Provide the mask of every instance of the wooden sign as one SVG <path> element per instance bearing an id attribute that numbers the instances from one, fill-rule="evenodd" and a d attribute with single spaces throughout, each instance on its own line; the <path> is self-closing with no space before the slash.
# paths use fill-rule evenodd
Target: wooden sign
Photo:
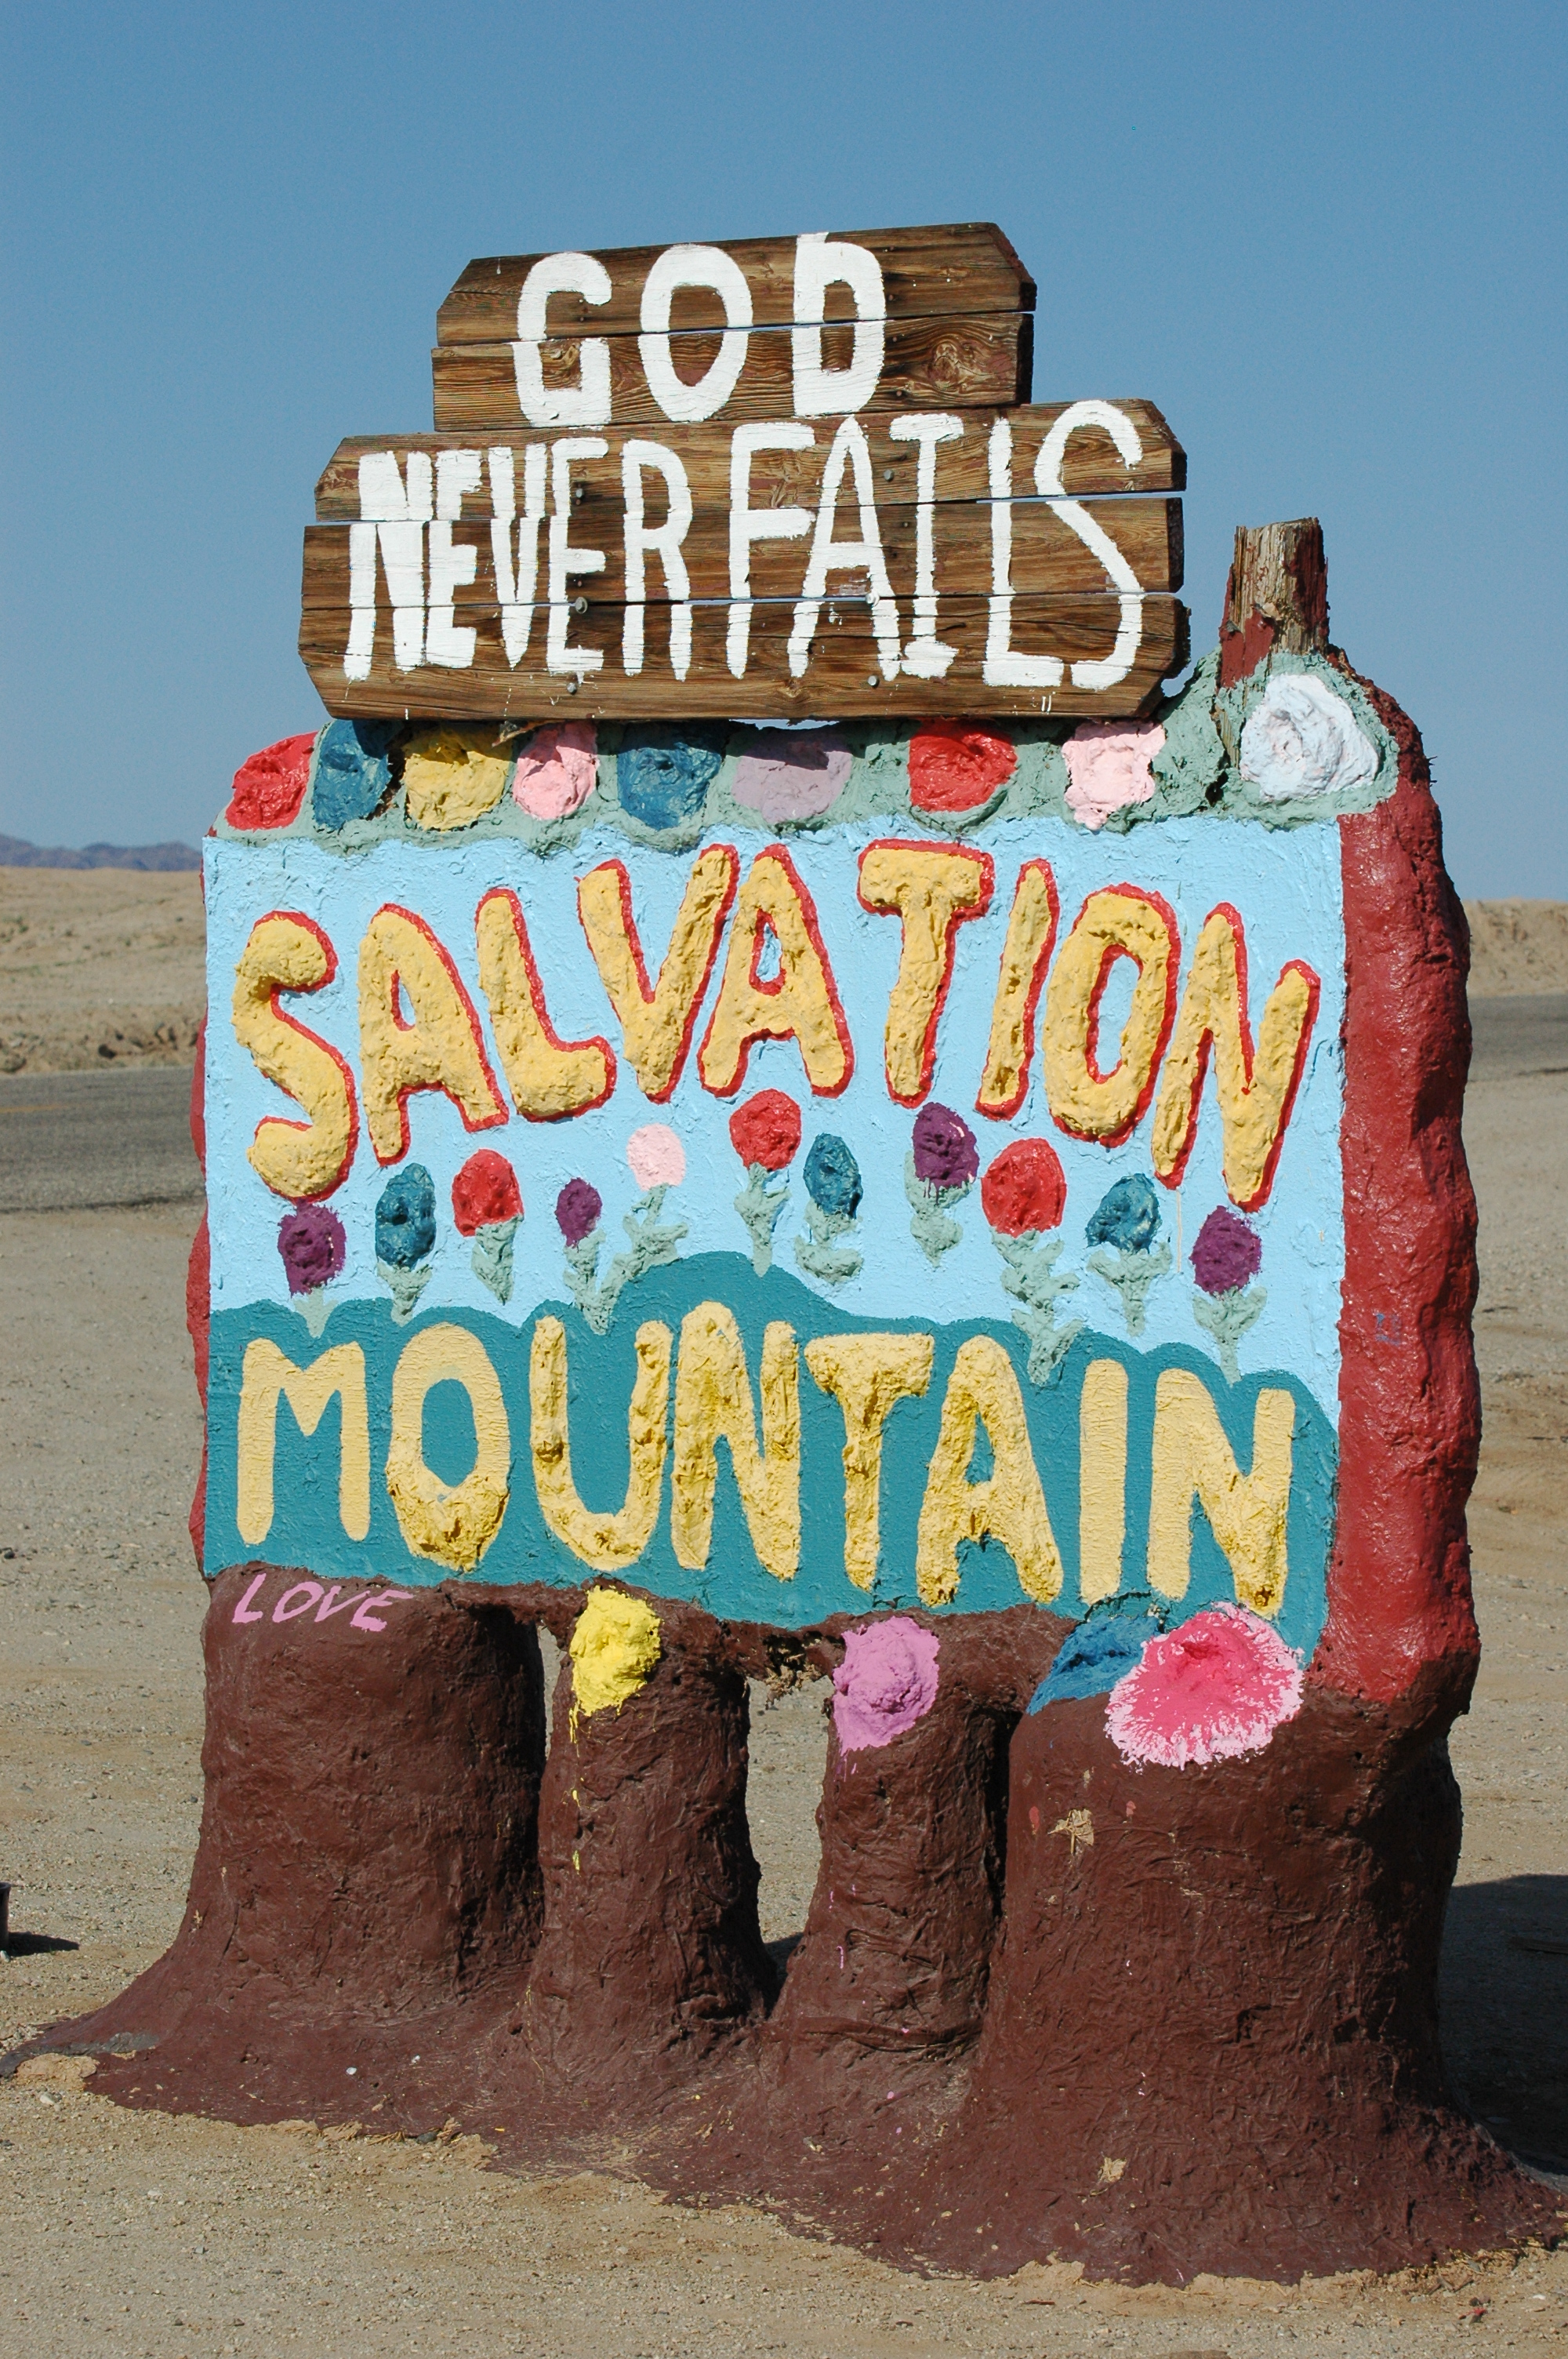
<path id="1" fill-rule="evenodd" d="M 307 534 L 300 650 L 324 701 L 335 714 L 493 718 L 836 715 L 961 711 L 1116 717 L 1145 712 L 1186 656 L 1179 504 L 1128 495 L 1181 489 L 1184 457 L 1157 409 L 1145 401 L 1027 404 L 1034 288 L 998 229 L 969 226 L 501 258 L 471 264 L 441 310 L 435 361 L 437 436 L 346 441 L 318 485 L 318 527 Z"/>

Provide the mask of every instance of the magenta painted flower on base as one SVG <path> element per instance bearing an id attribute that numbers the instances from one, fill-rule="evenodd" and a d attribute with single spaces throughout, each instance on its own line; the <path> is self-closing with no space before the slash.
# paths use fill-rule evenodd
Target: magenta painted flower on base
<path id="1" fill-rule="evenodd" d="M 845 1753 L 882 1747 L 912 1727 L 932 1709 L 937 1694 L 938 1637 L 906 1616 L 897 1615 L 845 1635 L 845 1658 L 834 1674 L 833 1721 L 840 1746 Z"/>
<path id="2" fill-rule="evenodd" d="M 1197 1286 L 1209 1296 L 1218 1296 L 1247 1285 L 1260 1268 L 1262 1247 L 1260 1237 L 1243 1218 L 1221 1206 L 1211 1212 L 1203 1223 L 1190 1256 Z"/>
<path id="3" fill-rule="evenodd" d="M 1264 1748 L 1277 1728 L 1300 1712 L 1303 1680 L 1300 1660 L 1266 1621 L 1237 1605 L 1217 1605 L 1196 1614 L 1172 1633 L 1148 1641 L 1139 1664 L 1112 1689 L 1107 1711 L 1107 1731 L 1127 1762 L 1175 1767 L 1241 1757 Z"/>
<path id="4" fill-rule="evenodd" d="M 599 1223 L 602 1210 L 602 1200 L 599 1191 L 585 1179 L 574 1178 L 560 1191 L 557 1199 L 556 1216 L 566 1245 L 574 1247 L 581 1244 Z"/>
<path id="5" fill-rule="evenodd" d="M 933 1100 L 920 1110 L 914 1125 L 912 1150 L 916 1179 L 940 1189 L 968 1186 L 976 1177 L 979 1167 L 978 1144 L 973 1131 L 958 1114 Z"/>
<path id="6" fill-rule="evenodd" d="M 327 1206 L 312 1202 L 286 1214 L 280 1223 L 277 1242 L 291 1297 L 309 1294 L 341 1274 L 346 1259 L 346 1234 L 341 1219 Z"/>

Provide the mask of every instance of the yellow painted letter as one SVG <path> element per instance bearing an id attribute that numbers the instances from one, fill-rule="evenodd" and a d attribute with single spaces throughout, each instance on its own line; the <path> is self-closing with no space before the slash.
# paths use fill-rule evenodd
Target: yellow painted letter
<path id="1" fill-rule="evenodd" d="M 715 1301 L 697 1305 L 682 1321 L 676 1383 L 671 1516 L 672 1543 L 676 1559 L 688 1571 L 703 1570 L 710 1555 L 719 1438 L 728 1441 L 731 1463 L 754 1549 L 763 1567 L 778 1580 L 792 1579 L 798 1567 L 801 1527 L 799 1496 L 801 1450 L 797 1353 L 793 1331 L 784 1322 L 771 1322 L 764 1331 L 761 1371 L 762 1447 L 758 1451 L 752 1394 L 739 1329 L 731 1311 Z"/>
<path id="2" fill-rule="evenodd" d="M 821 935 L 813 899 L 784 846 L 775 844 L 758 853 L 740 894 L 727 948 L 719 993 L 698 1057 L 703 1086 L 720 1096 L 731 1095 L 743 1083 L 750 1048 L 757 1038 L 796 1038 L 811 1089 L 817 1095 L 836 1096 L 848 1085 L 854 1065 L 849 1032 Z M 777 973 L 764 981 L 758 971 L 770 933 L 777 946 Z"/>
<path id="3" fill-rule="evenodd" d="M 295 912 L 273 912 L 255 922 L 237 967 L 232 1016 L 235 1033 L 264 1075 L 307 1110 L 305 1124 L 268 1116 L 259 1124 L 247 1158 L 264 1182 L 277 1194 L 294 1201 L 326 1196 L 341 1184 L 351 1165 L 359 1124 L 349 1065 L 339 1051 L 281 1010 L 279 993 L 317 991 L 334 979 L 337 955 L 327 935 L 310 919 Z"/>
<path id="4" fill-rule="evenodd" d="M 806 1365 L 817 1385 L 839 1402 L 845 1423 L 845 1571 L 850 1582 L 866 1591 L 873 1587 L 880 1552 L 880 1485 L 883 1427 L 891 1408 L 901 1397 L 923 1395 L 928 1386 L 934 1356 L 934 1339 L 930 1334 L 876 1332 L 824 1336 L 805 1345 Z"/>
<path id="5" fill-rule="evenodd" d="M 1125 1366 L 1114 1360 L 1095 1360 L 1086 1371 L 1079 1412 L 1079 1592 L 1084 1606 L 1115 1593 L 1120 1588 L 1125 1524 L 1129 1381 Z"/>
<path id="6" fill-rule="evenodd" d="M 365 1539 L 370 1523 L 368 1412 L 363 1353 L 358 1343 L 331 1347 L 304 1369 L 295 1364 L 269 1340 L 258 1337 L 247 1345 L 243 1360 L 237 1440 L 236 1519 L 242 1538 L 253 1548 L 265 1540 L 273 1522 L 276 1412 L 280 1395 L 287 1399 L 302 1433 L 313 1435 L 333 1395 L 341 1399 L 339 1512 L 345 1535 L 356 1542 Z"/>
<path id="7" fill-rule="evenodd" d="M 409 1148 L 406 1096 L 418 1090 L 438 1088 L 454 1101 L 470 1132 L 504 1123 L 508 1119 L 482 1047 L 478 1016 L 448 952 L 422 919 L 397 905 L 388 904 L 373 916 L 360 948 L 359 975 L 362 1078 L 367 1127 L 377 1159 L 384 1165 L 398 1160 Z M 399 1005 L 405 995 L 415 1011 L 413 1023 L 405 1022 Z"/>
<path id="8" fill-rule="evenodd" d="M 1184 1594 L 1190 1578 L 1191 1508 L 1195 1495 L 1232 1571 L 1238 1601 L 1260 1614 L 1273 1615 L 1283 1602 L 1287 1575 L 1287 1520 L 1292 1476 L 1294 1403 L 1291 1393 L 1277 1389 L 1260 1390 L 1255 1406 L 1251 1472 L 1240 1474 L 1212 1397 L 1199 1377 L 1188 1371 L 1166 1368 L 1156 1380 L 1147 1576 L 1152 1588 L 1176 1599 Z"/>
<path id="9" fill-rule="evenodd" d="M 1255 1056 L 1249 1024 L 1245 933 L 1238 912 L 1222 904 L 1206 919 L 1198 939 L 1161 1085 L 1152 1132 L 1154 1172 L 1168 1186 L 1179 1185 L 1194 1142 L 1209 1049 L 1213 1045 L 1223 1137 L 1222 1168 L 1227 1193 L 1243 1211 L 1253 1211 L 1266 1201 L 1314 1027 L 1320 995 L 1319 977 L 1299 960 L 1287 962 L 1265 1006 Z"/>
<path id="10" fill-rule="evenodd" d="M 655 1103 L 668 1100 L 680 1078 L 703 996 L 736 889 L 740 860 L 731 846 L 714 845 L 702 852 L 695 861 L 655 986 L 651 986 L 632 908 L 631 882 L 623 864 L 614 860 L 602 864 L 578 881 L 579 917 L 602 982 L 622 1028 L 623 1049 L 643 1094 Z"/>
<path id="11" fill-rule="evenodd" d="M 1174 914 L 1160 897 L 1119 885 L 1089 895 L 1051 972 L 1046 995 L 1044 1059 L 1048 1100 L 1053 1118 L 1067 1134 L 1113 1146 L 1128 1137 L 1148 1106 L 1173 1016 L 1179 940 Z M 1103 1071 L 1098 1056 L 1099 1005 L 1112 967 L 1122 955 L 1133 961 L 1139 971 L 1117 1060 Z"/>
<path id="12" fill-rule="evenodd" d="M 550 1023 L 521 904 L 514 891 L 496 887 L 481 898 L 475 919 L 480 973 L 503 1070 L 518 1113 L 529 1120 L 557 1120 L 588 1111 L 604 1103 L 613 1089 L 617 1063 L 607 1040 L 598 1035 L 579 1043 L 562 1043 Z"/>
<path id="13" fill-rule="evenodd" d="M 947 1603 L 957 1593 L 960 1542 L 994 1537 L 1009 1550 L 1023 1591 L 1039 1603 L 1050 1602 L 1062 1587 L 1062 1569 L 1029 1439 L 1023 1402 L 1011 1358 L 995 1339 L 976 1335 L 960 1345 L 946 1393 L 938 1440 L 930 1463 L 917 1533 L 916 1583 L 921 1600 L 929 1606 Z M 967 1474 L 974 1452 L 977 1422 L 984 1425 L 993 1453 L 993 1474 L 972 1484 Z"/>
<path id="14" fill-rule="evenodd" d="M 546 1315 L 535 1327 L 530 1359 L 531 1442 L 535 1484 L 542 1515 L 551 1533 L 598 1572 L 620 1571 L 633 1563 L 646 1547 L 656 1523 L 665 1455 L 672 1337 L 668 1328 L 655 1321 L 640 1326 L 634 1342 L 638 1366 L 628 1409 L 629 1473 L 624 1502 L 616 1513 L 591 1510 L 583 1505 L 574 1480 L 569 1440 L 567 1338 L 561 1321 Z"/>
<path id="15" fill-rule="evenodd" d="M 1053 873 L 1045 860 L 1026 861 L 1019 875 L 1001 958 L 989 1048 L 976 1109 L 995 1119 L 1010 1119 L 1022 1106 L 1028 1089 L 1034 1048 L 1035 1010 L 1055 937 L 1060 908 Z"/>
<path id="16" fill-rule="evenodd" d="M 509 1497 L 511 1451 L 509 1425 L 499 1378 L 476 1335 L 450 1322 L 425 1328 L 406 1343 L 394 1375 L 390 1443 L 385 1482 L 409 1549 L 457 1571 L 472 1571 L 499 1529 Z M 461 1384 L 469 1395 L 476 1439 L 475 1462 L 468 1475 L 456 1486 L 444 1485 L 426 1464 L 423 1451 L 423 1413 L 426 1396 L 433 1386 L 449 1379 Z"/>
<path id="17" fill-rule="evenodd" d="M 958 925 L 984 914 L 990 903 L 995 870 L 989 854 L 968 847 L 886 840 L 871 843 L 860 855 L 859 899 L 872 913 L 899 915 L 902 922 L 901 961 L 890 1000 L 885 1030 L 885 1071 L 890 1095 L 907 1107 L 920 1104 L 931 1088 L 938 1022 L 951 979 Z"/>

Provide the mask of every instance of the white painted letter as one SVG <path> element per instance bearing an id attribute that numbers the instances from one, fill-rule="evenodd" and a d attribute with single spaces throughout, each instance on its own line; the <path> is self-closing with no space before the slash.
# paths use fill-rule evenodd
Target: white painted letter
<path id="1" fill-rule="evenodd" d="M 423 663 L 425 648 L 424 527 L 433 511 L 433 468 L 428 452 L 408 451 L 406 478 L 394 451 L 362 453 L 357 469 L 362 520 L 374 527 L 393 612 L 395 667 L 408 671 Z M 375 601 L 375 566 L 373 535 L 351 527 L 351 636 L 344 669 L 348 678 L 368 677 L 373 645 Z"/>
<path id="2" fill-rule="evenodd" d="M 935 586 L 934 516 L 936 445 L 962 436 L 963 421 L 955 415 L 935 412 L 902 415 L 893 419 L 889 428 L 890 440 L 911 440 L 917 444 L 915 584 L 914 603 L 914 635 L 903 652 L 903 670 L 915 677 L 935 679 L 944 677 L 957 652 L 952 647 L 935 639 L 938 602 Z"/>
<path id="3" fill-rule="evenodd" d="M 1127 677 L 1134 663 L 1142 633 L 1142 590 L 1123 552 L 1079 503 L 1062 497 L 1061 466 L 1070 435 L 1083 427 L 1098 426 L 1109 435 L 1126 465 L 1134 467 L 1142 456 L 1141 440 L 1130 418 L 1112 405 L 1099 400 L 1083 400 L 1065 408 L 1043 440 L 1034 467 L 1035 489 L 1048 500 L 1052 510 L 1100 560 L 1120 595 L 1119 633 L 1108 658 L 1076 660 L 1071 667 L 1073 685 L 1093 689 L 1110 689 Z"/>
<path id="4" fill-rule="evenodd" d="M 625 614 L 623 626 L 623 669 L 628 677 L 637 677 L 643 667 L 646 591 L 646 557 L 656 553 L 662 563 L 666 592 L 670 601 L 670 661 L 676 679 L 685 679 L 690 662 L 692 625 L 688 574 L 681 547 L 693 517 L 693 504 L 685 467 L 674 452 L 652 441 L 629 438 L 622 447 L 622 468 L 625 526 Z M 643 477 L 644 469 L 653 469 L 664 478 L 668 511 L 664 523 L 650 529 L 646 525 Z"/>
<path id="5" fill-rule="evenodd" d="M 573 548 L 569 543 L 571 495 L 570 468 L 574 461 L 601 458 L 608 454 L 608 442 L 598 437 L 571 437 L 559 440 L 551 446 L 551 510 L 548 531 L 546 671 L 582 675 L 603 667 L 603 651 L 568 646 L 567 637 L 569 620 L 568 584 L 569 577 L 600 571 L 607 563 L 604 550 Z"/>
<path id="6" fill-rule="evenodd" d="M 988 636 L 982 675 L 986 685 L 1050 689 L 1061 685 L 1064 674 L 1063 661 L 1052 656 L 1032 656 L 1011 649 L 1011 632 L 1013 598 L 1011 576 L 1011 428 L 1005 419 L 998 419 L 992 427 L 988 449 L 992 549 L 992 591 L 989 603 Z"/>
<path id="7" fill-rule="evenodd" d="M 854 418 L 846 418 L 837 429 L 824 469 L 819 506 L 800 600 L 796 603 L 789 647 L 790 675 L 799 679 L 806 669 L 828 571 L 860 571 L 866 575 L 866 599 L 871 605 L 882 673 L 888 680 L 897 677 L 900 667 L 900 624 L 882 549 L 874 496 L 871 463 L 864 430 Z M 833 538 L 838 498 L 847 462 L 853 467 L 860 539 L 836 544 Z"/>
<path id="8" fill-rule="evenodd" d="M 750 550 L 754 542 L 768 538 L 802 538 L 811 530 L 812 519 L 806 509 L 794 505 L 754 510 L 750 506 L 751 469 L 753 456 L 762 450 L 802 450 L 815 446 L 814 429 L 797 420 L 784 423 L 747 425 L 736 429 L 731 440 L 730 536 L 730 587 L 731 602 L 727 628 L 727 664 L 732 678 L 743 678 L 747 667 L 752 606 L 750 584 Z"/>
<path id="9" fill-rule="evenodd" d="M 711 417 L 729 401 L 744 365 L 753 313 L 750 287 L 740 266 L 720 248 L 681 244 L 665 250 L 649 269 L 642 298 L 639 349 L 647 386 L 665 415 L 673 420 L 697 422 Z M 668 334 L 673 290 L 685 286 L 709 287 L 720 296 L 727 324 L 716 359 L 701 378 L 688 385 L 676 373 Z"/>
<path id="10" fill-rule="evenodd" d="M 883 364 L 885 345 L 885 308 L 881 266 L 870 250 L 848 243 L 828 241 L 825 233 L 803 234 L 796 242 L 792 349 L 795 411 L 800 416 L 843 415 L 860 409 L 875 392 Z M 856 307 L 851 360 L 845 370 L 827 369 L 822 361 L 822 327 L 827 288 L 838 283 L 849 287 Z"/>
<path id="11" fill-rule="evenodd" d="M 593 255 L 566 251 L 542 258 L 528 274 L 519 296 L 517 321 L 519 341 L 512 345 L 520 408 L 530 424 L 539 427 L 606 424 L 611 412 L 609 347 L 601 338 L 581 341 L 579 383 L 577 387 L 546 387 L 544 384 L 540 346 L 548 335 L 546 314 L 551 293 L 575 291 L 595 305 L 608 301 L 613 289 L 609 274 Z"/>

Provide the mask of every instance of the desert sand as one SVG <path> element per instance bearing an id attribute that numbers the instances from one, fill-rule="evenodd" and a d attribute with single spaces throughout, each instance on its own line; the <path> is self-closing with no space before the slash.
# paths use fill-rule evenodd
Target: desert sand
<path id="1" fill-rule="evenodd" d="M 91 2060 L 50 2059 L 0 2082 L 0 2354 L 181 2359 L 290 2351 L 302 2358 L 706 2359 L 752 2352 L 878 2359 L 881 2354 L 1206 2354 L 1252 2359 L 1297 2346 L 1361 2359 L 1456 2350 L 1542 2354 L 1568 2350 L 1568 2252 L 1463 2263 L 1395 2280 L 1127 2290 L 1044 2269 L 994 2285 L 909 2277 L 742 2207 L 687 2211 L 607 2174 L 524 2181 L 487 2168 L 482 2138 L 421 2144 L 127 2113 L 92 2094 Z M 0 1671 L 0 1792 L 16 1941 L 0 1973 L 0 2043 L 103 2001 L 165 1947 L 178 1923 L 198 1823 L 201 1720 L 199 1632 L 204 1600 L 183 1526 L 200 1448 L 181 1298 L 194 1207 L 0 1216 L 0 1409 L 8 1443 L 0 1491 L 0 1581 L 8 1633 Z M 1561 1467 L 1568 1429 L 1568 1269 L 1556 1208 L 1568 1076 L 1529 1070 L 1474 1088 L 1466 1125 L 1483 1210 L 1480 1340 L 1487 1431 L 1472 1526 L 1485 1656 L 1475 1704 L 1452 1740 L 1466 1808 L 1465 1847 L 1445 1944 L 1444 2037 L 1454 2088 L 1498 2136 L 1568 2193 L 1568 1840 L 1560 1802 L 1568 1755 L 1568 1565 Z M 36 932 L 29 958 L 70 991 L 71 1038 L 87 1041 L 122 985 L 141 1010 L 199 1005 L 199 904 L 188 877 L 0 874 L 0 913 L 19 908 Z M 825 1748 L 820 1685 L 776 1700 L 754 1690 L 751 1801 L 767 1938 L 783 1942 L 800 1930 L 816 1864 L 814 1813 Z M 27 989 L 22 962 L 0 967 L 0 1036 Z M 103 893 L 89 922 L 55 883 Z M 142 967 L 124 942 L 142 922 L 159 937 Z"/>

